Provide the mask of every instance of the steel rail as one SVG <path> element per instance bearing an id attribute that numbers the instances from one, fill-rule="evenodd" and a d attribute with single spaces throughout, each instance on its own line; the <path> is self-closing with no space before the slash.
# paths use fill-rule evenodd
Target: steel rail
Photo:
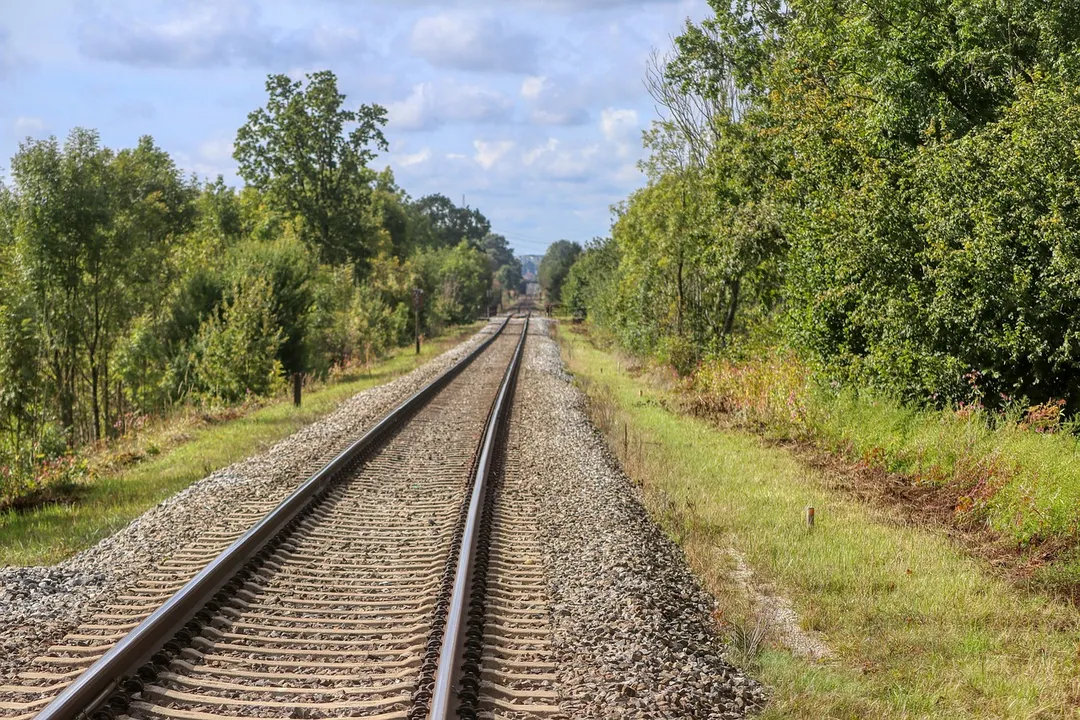
<path id="1" fill-rule="evenodd" d="M 301 485 L 275 508 L 219 555 L 153 613 L 144 620 L 84 672 L 36 715 L 35 720 L 76 720 L 96 711 L 179 632 L 254 558 L 303 511 L 339 478 L 343 470 L 372 450 L 394 430 L 398 428 L 486 349 L 506 328 L 511 316 L 509 314 L 495 332 L 464 357 L 385 416 L 374 426 Z"/>
<path id="2" fill-rule="evenodd" d="M 513 358 L 506 371 L 487 426 L 475 474 L 468 512 L 457 563 L 454 583 L 427 718 L 431 720 L 450 720 L 457 717 L 454 697 L 464 659 L 474 560 L 477 553 L 481 521 L 489 484 L 488 480 L 496 453 L 498 436 L 508 416 L 509 399 L 513 391 L 527 334 L 529 319 L 527 315 Z"/>

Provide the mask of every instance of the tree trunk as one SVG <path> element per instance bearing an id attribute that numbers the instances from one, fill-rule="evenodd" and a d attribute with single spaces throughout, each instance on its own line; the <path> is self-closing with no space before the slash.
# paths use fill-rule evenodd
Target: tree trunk
<path id="1" fill-rule="evenodd" d="M 302 374 L 298 372 L 293 374 L 293 400 L 294 406 L 299 407 L 301 406 L 302 396 Z"/>
<path id="2" fill-rule="evenodd" d="M 684 303 L 683 274 L 683 258 L 680 251 L 677 267 L 677 334 L 680 338 L 683 334 L 683 307 Z"/>
<path id="3" fill-rule="evenodd" d="M 103 421 L 106 437 L 110 438 L 115 435 L 113 424 L 110 420 L 109 366 L 107 351 L 102 367 L 103 408 Z"/>
<path id="4" fill-rule="evenodd" d="M 53 350 L 53 364 L 57 385 L 57 400 L 59 405 L 61 425 L 65 433 L 67 445 L 72 448 L 74 442 L 74 400 L 73 373 L 69 373 L 65 365 L 60 350 Z"/>
<path id="5" fill-rule="evenodd" d="M 91 388 L 91 403 L 93 440 L 98 441 L 101 437 L 100 409 L 99 394 L 99 380 L 100 370 L 96 362 L 95 352 L 89 352 Z"/>
<path id="6" fill-rule="evenodd" d="M 723 331 L 723 335 L 726 337 L 730 335 L 733 329 L 739 297 L 740 287 L 740 279 L 736 278 L 729 283 L 731 290 L 731 298 L 724 324 Z"/>

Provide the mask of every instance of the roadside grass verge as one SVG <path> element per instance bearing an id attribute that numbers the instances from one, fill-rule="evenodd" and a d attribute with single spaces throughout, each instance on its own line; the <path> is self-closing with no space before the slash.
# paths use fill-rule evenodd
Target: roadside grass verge
<path id="1" fill-rule="evenodd" d="M 741 650 L 732 654 L 772 689 L 773 698 L 764 718 L 1073 718 L 1080 707 L 1080 619 L 1073 608 L 1059 599 L 1015 586 L 963 551 L 943 533 L 908 523 L 900 514 L 860 502 L 828 475 L 803 464 L 792 453 L 740 428 L 726 430 L 680 411 L 681 398 L 647 373 L 627 372 L 623 359 L 590 343 L 580 331 L 563 327 L 560 335 L 568 365 L 590 398 L 593 416 L 631 477 L 640 484 L 651 514 L 685 550 L 688 561 L 721 602 L 718 620 Z M 756 587 L 789 599 L 802 629 L 824 640 L 832 654 L 814 661 L 781 644 L 779 628 L 769 627 L 765 643 L 756 648 L 744 641 L 762 617 L 758 599 L 733 578 L 732 549 L 754 570 Z M 807 504 L 816 507 L 816 528 L 808 531 L 803 517 Z"/>
<path id="2" fill-rule="evenodd" d="M 1060 405 L 1052 403 L 1030 407 L 1013 403 L 1003 412 L 988 412 L 978 403 L 942 410 L 914 408 L 872 392 L 830 388 L 814 382 L 808 369 L 783 351 L 768 347 L 746 362 L 719 360 L 702 364 L 687 387 L 688 408 L 710 419 L 747 426 L 771 437 L 803 441 L 864 467 L 900 476 L 928 502 L 945 523 L 967 531 L 989 532 L 1002 550 L 1011 550 L 1017 574 L 1040 586 L 1075 597 L 1080 578 L 1080 437 L 1065 430 Z"/>
<path id="3" fill-rule="evenodd" d="M 50 504 L 24 511 L 8 510 L 0 515 L 0 565 L 26 565 L 53 564 L 84 549 L 118 530 L 152 506 L 212 472 L 265 449 L 304 426 L 323 417 L 356 393 L 404 374 L 473 334 L 482 323 L 451 330 L 447 335 L 424 344 L 420 357 L 410 347 L 398 349 L 394 354 L 373 364 L 368 372 L 357 370 L 305 393 L 300 409 L 293 406 L 290 399 L 278 398 L 253 411 L 182 432 L 173 426 L 139 440 L 143 447 L 163 448 L 141 461 L 121 469 L 101 472 L 73 491 L 71 501 Z"/>

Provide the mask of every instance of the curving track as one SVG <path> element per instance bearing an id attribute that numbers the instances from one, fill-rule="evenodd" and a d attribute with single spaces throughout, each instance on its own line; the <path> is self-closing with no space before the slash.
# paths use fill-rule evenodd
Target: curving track
<path id="1" fill-rule="evenodd" d="M 442 648 L 452 644 L 455 577 L 463 566 L 471 594 L 463 609 L 463 663 L 454 658 L 452 717 L 561 718 L 548 639 L 548 610 L 531 499 L 513 457 L 514 429 L 491 414 L 503 384 L 510 399 L 515 373 L 507 368 L 520 353 L 528 320 L 512 320 L 493 342 L 430 400 L 342 475 L 258 555 L 178 635 L 160 638 L 162 647 L 134 678 L 115 678 L 121 690 L 101 705 L 58 710 L 53 699 L 273 509 L 263 503 L 240 507 L 218 530 L 164 562 L 21 674 L 16 684 L 0 687 L 0 717 L 66 719 L 88 710 L 101 717 L 164 718 L 215 720 L 219 718 L 419 718 L 428 717 Z M 483 507 L 475 563 L 457 561 L 474 482 L 486 433 L 498 433 Z"/>

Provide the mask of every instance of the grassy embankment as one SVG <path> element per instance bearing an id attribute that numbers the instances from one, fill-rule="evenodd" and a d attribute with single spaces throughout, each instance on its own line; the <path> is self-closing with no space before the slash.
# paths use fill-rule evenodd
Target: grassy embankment
<path id="1" fill-rule="evenodd" d="M 633 478 L 641 483 L 652 514 L 685 550 L 690 563 L 721 600 L 721 620 L 731 630 L 753 628 L 758 609 L 733 574 L 733 549 L 741 554 L 763 584 L 791 600 L 803 629 L 819 632 L 832 652 L 824 661 L 808 660 L 781 646 L 774 631 L 759 650 L 741 654 L 744 661 L 775 693 L 765 718 L 1076 718 L 1080 704 L 1080 620 L 1074 608 L 1060 599 L 1018 586 L 965 552 L 942 531 L 906 521 L 900 512 L 860 501 L 829 473 L 809 467 L 790 451 L 744 429 L 719 429 L 715 423 L 674 410 L 684 401 L 647 374 L 627 372 L 624 360 L 565 327 L 560 336 L 570 368 L 591 398 L 594 415 Z M 926 449 L 969 448 L 980 441 L 964 435 L 941 445 L 913 420 L 874 416 L 881 408 L 854 413 L 844 424 L 871 445 L 876 432 L 907 428 L 902 446 L 917 441 Z M 811 532 L 804 523 L 804 507 L 811 504 L 817 509 L 817 526 Z"/>
<path id="2" fill-rule="evenodd" d="M 373 364 L 368 371 L 357 370 L 305 393 L 302 407 L 296 409 L 289 399 L 281 398 L 227 420 L 209 423 L 182 419 L 146 433 L 135 439 L 141 460 L 120 469 L 98 473 L 75 493 L 78 499 L 23 511 L 9 510 L 0 515 L 0 565 L 28 565 L 53 563 L 88 547 L 117 530 L 155 504 L 215 470 L 254 454 L 334 410 L 339 404 L 356 393 L 406 373 L 474 333 L 483 323 L 458 328 L 425 344 L 419 357 L 408 346 Z"/>

